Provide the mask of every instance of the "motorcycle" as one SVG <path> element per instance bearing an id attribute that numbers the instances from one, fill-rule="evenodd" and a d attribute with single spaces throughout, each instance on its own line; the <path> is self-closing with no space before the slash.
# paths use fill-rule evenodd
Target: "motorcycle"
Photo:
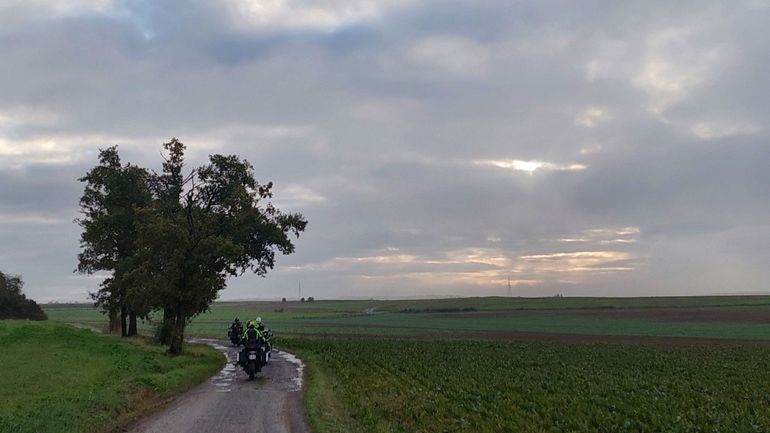
<path id="1" fill-rule="evenodd" d="M 254 380 L 257 373 L 261 371 L 262 367 L 267 364 L 267 345 L 264 341 L 260 340 L 255 342 L 246 342 L 243 350 L 238 353 L 238 363 L 248 375 L 250 380 Z"/>
<path id="2" fill-rule="evenodd" d="M 228 329 L 228 336 L 231 342 L 234 346 L 236 346 L 240 345 L 242 335 L 243 331 L 241 327 L 232 327 Z"/>

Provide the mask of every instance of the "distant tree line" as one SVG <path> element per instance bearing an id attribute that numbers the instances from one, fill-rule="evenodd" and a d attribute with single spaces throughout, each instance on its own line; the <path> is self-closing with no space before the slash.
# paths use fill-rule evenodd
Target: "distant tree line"
<path id="1" fill-rule="evenodd" d="M 0 319 L 17 319 L 46 320 L 47 318 L 43 310 L 35 301 L 26 298 L 22 291 L 23 283 L 20 276 L 16 276 L 10 275 L 0 272 Z"/>
<path id="2" fill-rule="evenodd" d="M 300 213 L 282 213 L 268 201 L 272 196 L 272 183 L 262 184 L 256 182 L 252 165 L 236 156 L 212 155 L 206 165 L 185 171 L 184 144 L 175 138 L 163 145 L 165 153 L 160 174 L 132 164 L 122 163 L 116 146 L 101 150 L 98 164 L 80 179 L 86 186 L 80 202 L 82 217 L 77 221 L 82 229 L 78 271 L 87 274 L 107 271 L 109 275 L 91 298 L 109 316 L 112 329 L 120 328 L 123 336 L 137 335 L 137 319 L 146 319 L 154 313 L 162 315 L 157 335 L 161 343 L 168 345 L 170 353 L 181 354 L 185 328 L 191 319 L 207 310 L 220 291 L 226 287 L 227 278 L 251 271 L 263 277 L 275 265 L 275 253 L 290 254 L 295 248 L 290 236 L 299 236 L 308 223 Z"/>

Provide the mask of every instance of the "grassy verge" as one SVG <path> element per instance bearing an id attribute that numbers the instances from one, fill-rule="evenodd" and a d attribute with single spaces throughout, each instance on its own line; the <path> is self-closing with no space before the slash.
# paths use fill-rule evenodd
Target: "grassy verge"
<path id="1" fill-rule="evenodd" d="M 316 339 L 283 339 L 282 345 L 309 362 L 307 398 L 308 414 L 317 433 L 352 431 L 387 432 L 646 432 L 653 431 L 682 432 L 767 431 L 770 421 L 770 346 L 759 344 L 669 347 L 637 345 L 607 344 L 564 345 L 549 343 L 503 343 L 497 342 Z"/>
<path id="2" fill-rule="evenodd" d="M 187 345 L 185 355 L 174 357 L 167 355 L 164 349 L 143 339 L 127 341 L 51 322 L 0 321 L 0 432 L 14 433 L 35 432 L 102 432 L 115 431 L 137 417 L 152 410 L 175 395 L 192 387 L 220 369 L 224 362 L 222 354 L 206 346 Z"/>
<path id="3" fill-rule="evenodd" d="M 306 366 L 305 373 L 306 385 L 305 389 L 304 402 L 306 409 L 307 417 L 313 431 L 327 433 L 346 433 L 363 431 L 359 423 L 357 423 L 348 409 L 338 398 L 336 394 L 342 384 L 330 371 L 323 367 L 323 363 L 316 353 L 305 350 L 298 350 L 294 352 L 302 359 Z"/>

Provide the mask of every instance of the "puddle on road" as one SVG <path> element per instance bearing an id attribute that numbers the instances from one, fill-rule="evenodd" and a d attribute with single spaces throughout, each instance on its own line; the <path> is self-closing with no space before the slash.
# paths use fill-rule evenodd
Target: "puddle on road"
<path id="1" fill-rule="evenodd" d="M 234 379 L 236 378 L 237 368 L 233 363 L 237 360 L 233 358 L 238 355 L 229 352 L 230 347 L 222 344 L 218 340 L 202 339 L 190 339 L 191 342 L 207 344 L 222 352 L 222 353 L 226 360 L 226 364 L 218 374 L 210 379 L 209 380 L 216 388 L 216 392 L 224 393 L 231 392 L 232 388 L 230 388 Z"/>
<path id="2" fill-rule="evenodd" d="M 290 363 L 295 365 L 296 377 L 292 377 L 292 381 L 295 387 L 290 391 L 301 391 L 303 384 L 303 379 L 304 365 L 301 360 L 292 354 L 287 352 L 282 351 L 276 356 Z"/>
<path id="3" fill-rule="evenodd" d="M 223 345 L 220 341 L 211 339 L 191 339 L 191 342 L 207 344 L 222 352 L 227 361 L 221 372 L 209 380 L 216 388 L 216 392 L 226 393 L 232 390 L 233 381 L 237 379 L 237 374 L 240 368 L 235 365 L 237 353 L 230 353 L 231 346 Z M 295 371 L 290 380 L 290 384 L 286 391 L 293 392 L 297 392 L 302 390 L 305 365 L 302 361 L 291 353 L 280 351 L 274 351 L 270 355 L 270 360 L 282 360 L 287 362 L 293 366 Z M 257 386 L 265 382 L 259 382 L 266 378 L 257 375 Z M 287 384 L 289 383 L 288 378 L 280 378 L 280 382 Z"/>

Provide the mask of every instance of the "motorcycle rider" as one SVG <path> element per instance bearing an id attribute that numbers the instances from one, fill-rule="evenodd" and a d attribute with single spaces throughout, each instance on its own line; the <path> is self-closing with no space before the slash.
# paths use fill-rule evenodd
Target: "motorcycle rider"
<path id="1" fill-rule="evenodd" d="M 255 321 L 248 321 L 247 329 L 243 332 L 242 339 L 242 343 L 251 342 L 255 343 L 263 339 L 262 332 L 258 329 Z"/>
<path id="2" fill-rule="evenodd" d="M 228 329 L 228 336 L 233 344 L 236 345 L 240 344 L 240 340 L 243 332 L 243 327 L 238 317 L 236 317 L 234 321 Z"/>
<path id="3" fill-rule="evenodd" d="M 265 328 L 262 320 L 261 317 L 257 317 L 256 322 L 258 331 L 259 330 L 262 334 L 265 330 Z"/>
<path id="4" fill-rule="evenodd" d="M 236 335 L 241 335 L 243 331 L 243 327 L 238 317 L 236 317 L 233 322 L 230 326 L 230 331 L 234 333 Z"/>

